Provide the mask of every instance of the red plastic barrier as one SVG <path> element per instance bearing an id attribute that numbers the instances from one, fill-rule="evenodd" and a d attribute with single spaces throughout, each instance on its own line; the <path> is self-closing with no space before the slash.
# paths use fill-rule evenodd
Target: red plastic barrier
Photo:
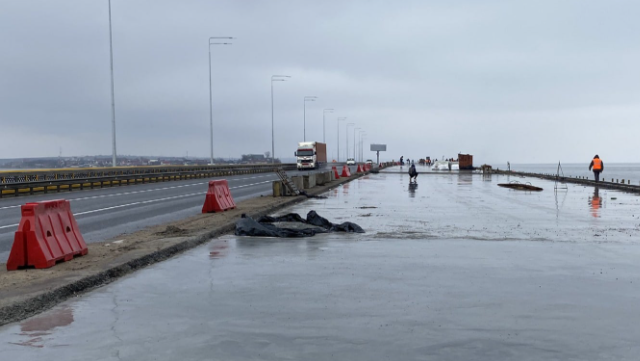
<path id="1" fill-rule="evenodd" d="M 363 166 L 363 170 L 366 171 L 370 171 L 370 167 L 372 167 L 368 164 L 366 164 Z"/>
<path id="2" fill-rule="evenodd" d="M 218 212 L 236 208 L 236 205 L 230 193 L 227 180 L 213 180 L 209 182 L 209 187 L 202 210 L 202 213 Z"/>
<path id="3" fill-rule="evenodd" d="M 341 176 L 344 177 L 350 177 L 351 175 L 349 167 L 346 165 L 344 165 L 343 168 Z"/>
<path id="4" fill-rule="evenodd" d="M 336 179 L 340 179 L 340 175 L 339 174 L 336 166 L 334 166 L 333 165 L 332 170 L 334 174 L 334 178 Z"/>
<path id="5" fill-rule="evenodd" d="M 7 264 L 7 270 L 16 270 L 24 267 L 47 268 L 54 266 L 58 261 L 68 261 L 77 256 L 88 254 L 88 249 L 71 211 L 69 201 L 65 200 L 53 200 L 34 203 L 27 203 L 21 207 L 22 217 L 14 237 L 14 241 Z"/>
<path id="6" fill-rule="evenodd" d="M 356 173 L 363 173 L 364 171 L 364 170 L 360 164 L 358 164 L 356 171 Z"/>

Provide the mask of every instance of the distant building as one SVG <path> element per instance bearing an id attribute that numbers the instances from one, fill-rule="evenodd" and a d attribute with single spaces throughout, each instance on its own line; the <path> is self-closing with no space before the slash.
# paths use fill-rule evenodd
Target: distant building
<path id="1" fill-rule="evenodd" d="M 250 154 L 248 155 L 242 155 L 241 162 L 242 163 L 267 163 L 267 158 L 262 154 Z"/>

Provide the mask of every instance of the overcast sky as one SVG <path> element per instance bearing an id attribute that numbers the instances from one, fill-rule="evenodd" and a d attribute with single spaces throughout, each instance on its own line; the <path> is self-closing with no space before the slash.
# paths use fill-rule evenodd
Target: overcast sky
<path id="1" fill-rule="evenodd" d="M 274 83 L 275 107 L 275 156 L 291 157 L 299 141 L 303 140 L 303 96 L 318 96 L 317 102 L 306 102 L 306 140 L 323 141 L 323 109 L 334 108 L 326 117 L 326 139 L 330 158 L 337 158 L 337 117 L 348 117 L 340 126 L 340 153 L 344 161 L 346 123 L 352 122 L 364 132 L 365 143 L 388 144 L 384 159 L 454 156 L 460 151 L 474 154 L 476 164 L 588 162 L 596 152 L 606 162 L 637 162 L 640 151 L 640 1 L 501 0 L 382 1 L 112 0 L 112 13 L 118 154 L 209 157 L 209 108 L 208 37 L 213 36 L 236 36 L 232 46 L 212 45 L 214 156 L 234 157 L 271 151 L 271 74 L 291 75 L 290 81 Z M 108 13 L 108 0 L 0 0 L 0 158 L 46 156 L 111 154 L 111 116 Z M 349 128 L 349 146 L 353 147 L 353 125 Z M 365 158 L 374 158 L 373 152 L 365 152 Z"/>

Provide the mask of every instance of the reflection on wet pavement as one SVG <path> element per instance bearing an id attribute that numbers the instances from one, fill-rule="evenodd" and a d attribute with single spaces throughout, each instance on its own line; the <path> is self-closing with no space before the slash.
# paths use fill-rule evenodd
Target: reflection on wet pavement
<path id="1" fill-rule="evenodd" d="M 593 196 L 589 198 L 589 202 L 591 209 L 591 213 L 593 217 L 599 217 L 599 212 L 601 207 L 601 203 L 602 201 L 600 196 L 599 195 L 599 188 L 595 186 Z"/>
<path id="2" fill-rule="evenodd" d="M 407 187 L 408 175 L 381 173 L 378 181 L 372 179 L 378 188 L 375 197 L 370 198 L 385 205 L 385 210 L 371 214 L 371 218 L 386 217 L 385 211 L 392 212 L 393 216 L 377 227 L 378 232 L 374 237 L 405 238 L 403 231 L 408 228 L 432 238 L 566 242 L 635 242 L 640 231 L 639 215 L 633 210 L 640 204 L 638 195 L 609 190 L 598 191 L 590 187 L 572 185 L 561 189 L 555 189 L 553 182 L 538 179 L 509 176 L 473 174 L 433 174 L 422 177 L 419 188 Z M 545 188 L 542 192 L 519 191 L 499 188 L 495 184 L 512 182 L 528 183 Z M 413 202 L 410 207 L 402 204 L 403 200 L 394 196 L 405 191 Z M 359 182 L 351 185 L 351 193 L 355 192 Z M 358 217 L 359 213 L 353 213 L 353 218 Z M 381 182 L 386 176 L 389 182 Z M 599 219 L 594 222 L 594 215 Z"/>
<path id="3" fill-rule="evenodd" d="M 516 179 L 546 188 L 543 192 L 521 192 L 497 187 L 509 177 L 460 174 L 429 175 L 420 178 L 420 187 L 409 188 L 407 174 L 383 174 L 367 176 L 327 193 L 328 199 L 312 199 L 278 213 L 316 211 L 333 222 L 353 221 L 367 230 L 365 234 L 322 234 L 306 239 L 286 239 L 225 236 L 165 262 L 153 266 L 19 324 L 0 327 L 0 353 L 4 359 L 37 359 L 46 352 L 55 352 L 56 359 L 73 360 L 208 359 L 231 360 L 376 360 L 383 359 L 406 360 L 552 360 L 636 359 L 640 329 L 636 325 L 640 278 L 638 233 L 640 228 L 639 196 L 575 185 L 555 192 L 553 183 L 532 179 Z"/>
<path id="4" fill-rule="evenodd" d="M 56 327 L 62 327 L 70 325 L 74 321 L 73 310 L 70 306 L 64 305 L 44 314 L 33 317 L 20 323 L 20 336 L 24 336 L 21 340 L 12 342 L 9 343 L 16 345 L 40 348 L 44 347 L 44 343 L 47 338 L 46 336 L 52 335 L 53 331 Z M 69 345 L 53 344 L 50 346 L 67 346 Z"/>
<path id="5" fill-rule="evenodd" d="M 209 250 L 209 255 L 210 259 L 222 258 L 222 257 L 226 256 L 226 254 L 228 249 L 228 245 L 227 240 L 219 239 L 214 239 L 208 244 Z"/>
<path id="6" fill-rule="evenodd" d="M 408 189 L 409 195 L 411 198 L 415 198 L 415 194 L 418 187 L 418 184 L 416 183 L 411 183 L 408 185 Z"/>

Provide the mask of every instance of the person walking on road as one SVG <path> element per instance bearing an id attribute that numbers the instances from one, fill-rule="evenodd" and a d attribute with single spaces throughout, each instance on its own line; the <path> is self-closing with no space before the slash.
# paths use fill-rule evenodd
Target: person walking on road
<path id="1" fill-rule="evenodd" d="M 589 166 L 589 171 L 593 170 L 594 176 L 596 182 L 599 182 L 599 177 L 600 173 L 604 170 L 604 165 L 602 161 L 599 157 L 598 155 L 595 155 Z"/>

